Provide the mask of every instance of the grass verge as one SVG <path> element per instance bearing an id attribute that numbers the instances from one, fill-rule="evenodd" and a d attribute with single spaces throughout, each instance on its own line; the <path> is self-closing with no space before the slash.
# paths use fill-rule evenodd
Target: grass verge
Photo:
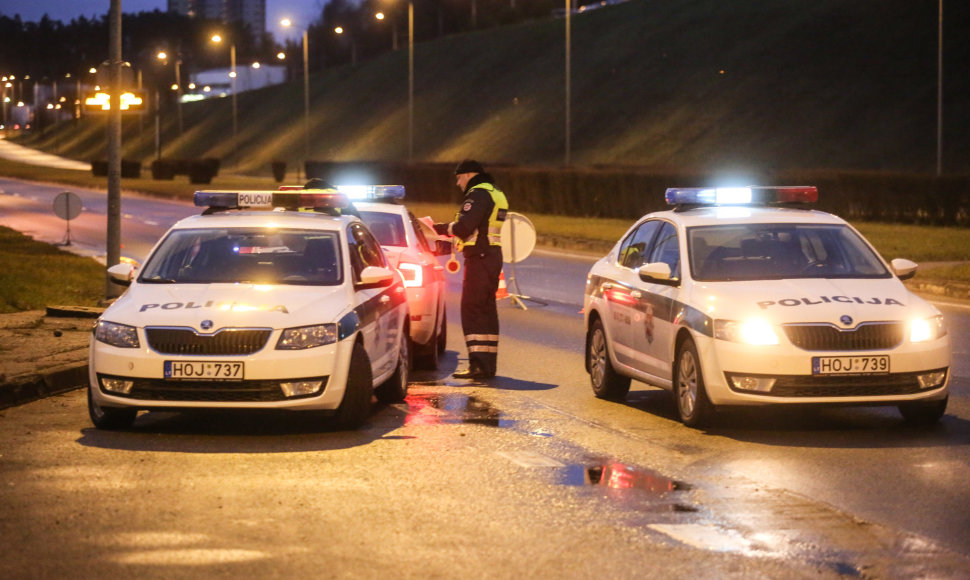
<path id="1" fill-rule="evenodd" d="M 94 259 L 77 256 L 46 243 L 38 242 L 12 229 L 0 227 L 0 313 L 5 313 L 43 309 L 49 305 L 60 305 L 97 306 L 105 293 L 105 280 L 104 267 Z"/>

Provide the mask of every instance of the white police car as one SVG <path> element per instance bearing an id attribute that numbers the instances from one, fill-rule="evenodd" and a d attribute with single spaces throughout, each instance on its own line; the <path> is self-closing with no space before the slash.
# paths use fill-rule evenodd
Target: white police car
<path id="1" fill-rule="evenodd" d="M 338 190 L 353 200 L 370 200 L 366 201 L 353 201 L 360 217 L 374 234 L 392 265 L 398 269 L 404 280 L 410 312 L 410 328 L 412 343 L 412 355 L 416 364 L 424 368 L 437 369 L 440 354 L 445 352 L 447 341 L 447 324 L 444 269 L 437 261 L 436 256 L 441 254 L 437 247 L 430 244 L 415 216 L 405 206 L 395 202 L 404 198 L 404 186 L 386 186 L 383 191 L 375 190 L 375 186 L 338 186 Z"/>
<path id="2" fill-rule="evenodd" d="M 128 263 L 110 267 L 109 276 L 130 288 L 98 319 L 90 345 L 88 401 L 91 419 L 97 427 L 111 429 L 131 426 L 139 409 L 248 408 L 331 411 L 343 427 L 356 427 L 370 415 L 372 394 L 384 401 L 401 401 L 406 394 L 409 366 L 409 318 L 403 279 L 388 262 L 374 236 L 358 218 L 340 213 L 351 205 L 344 195 L 309 190 L 301 192 L 243 191 L 196 191 L 195 204 L 209 209 L 178 222 L 158 241 L 139 272 Z"/>
<path id="3" fill-rule="evenodd" d="M 672 391 L 681 420 L 689 426 L 702 426 L 719 406 L 789 404 L 896 405 L 907 422 L 927 424 L 938 421 L 947 405 L 950 358 L 949 340 L 940 311 L 907 290 L 901 281 L 915 275 L 917 264 L 898 258 L 887 264 L 855 229 L 838 217 L 805 206 L 818 200 L 815 187 L 667 189 L 666 199 L 675 209 L 643 216 L 591 270 L 585 288 L 586 365 L 596 397 L 623 400 L 633 378 Z"/>

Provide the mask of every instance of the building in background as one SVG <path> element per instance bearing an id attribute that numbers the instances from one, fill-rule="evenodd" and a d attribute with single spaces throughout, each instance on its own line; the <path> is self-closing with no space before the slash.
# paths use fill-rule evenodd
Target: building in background
<path id="1" fill-rule="evenodd" d="M 168 11 L 199 18 L 218 20 L 228 23 L 240 21 L 249 26 L 257 41 L 261 38 L 266 29 L 266 0 L 168 0 Z"/>

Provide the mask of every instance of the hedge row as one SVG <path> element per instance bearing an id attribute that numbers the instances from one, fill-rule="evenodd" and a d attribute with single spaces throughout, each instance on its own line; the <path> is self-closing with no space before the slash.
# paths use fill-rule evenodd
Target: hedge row
<path id="1" fill-rule="evenodd" d="M 220 167 L 220 160 L 215 158 L 189 159 L 163 159 L 155 159 L 151 164 L 152 179 L 159 180 L 172 180 L 177 175 L 188 175 L 191 184 L 208 184 L 218 174 Z"/>
<path id="2" fill-rule="evenodd" d="M 667 187 L 717 186 L 716 175 L 699 172 L 655 172 L 625 168 L 599 167 L 576 169 L 527 167 L 495 165 L 486 167 L 507 194 L 513 211 L 587 217 L 634 219 L 648 212 L 665 209 L 664 193 Z M 936 176 L 875 172 L 787 171 L 755 176 L 758 185 L 816 185 L 819 190 L 819 209 L 835 213 L 849 220 L 960 226 L 970 226 L 970 175 L 935 177 Z M 459 203 L 460 195 L 456 187 L 452 164 L 410 164 L 367 162 L 347 163 L 307 161 L 305 169 L 307 177 L 319 177 L 334 183 L 400 183 L 406 186 L 409 198 L 427 202 Z"/>

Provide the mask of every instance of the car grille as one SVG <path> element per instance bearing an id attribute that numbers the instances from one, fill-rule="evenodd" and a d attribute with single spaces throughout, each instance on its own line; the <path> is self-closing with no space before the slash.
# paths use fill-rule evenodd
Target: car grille
<path id="1" fill-rule="evenodd" d="M 178 328 L 150 327 L 145 331 L 151 349 L 163 354 L 186 355 L 245 355 L 259 351 L 264 347 L 272 332 L 270 329 L 223 329 L 213 334 L 199 334 L 191 328 Z"/>
<path id="2" fill-rule="evenodd" d="M 917 378 L 917 374 L 926 374 L 932 370 L 919 373 L 904 373 L 870 376 L 830 376 L 824 377 L 802 376 L 778 376 L 770 393 L 760 393 L 768 396 L 800 398 L 823 397 L 871 397 L 915 394 L 925 390 L 931 390 L 936 387 L 921 389 Z M 730 373 L 726 373 L 729 386 L 731 383 Z"/>
<path id="3" fill-rule="evenodd" d="M 111 391 L 110 395 L 150 401 L 193 402 L 269 402 L 298 399 L 302 397 L 285 397 L 279 385 L 281 381 L 276 380 L 222 381 L 180 381 L 156 379 L 135 379 L 130 394 L 124 395 Z M 323 384 L 320 391 L 308 396 L 318 396 L 326 388 L 328 377 L 318 377 L 307 379 L 287 379 L 287 381 L 322 380 Z"/>
<path id="4" fill-rule="evenodd" d="M 831 324 L 792 324 L 783 326 L 786 334 L 791 342 L 799 348 L 810 351 L 865 351 L 890 349 L 899 345 L 903 340 L 905 328 L 902 322 L 865 323 L 852 330 L 842 330 Z"/>

